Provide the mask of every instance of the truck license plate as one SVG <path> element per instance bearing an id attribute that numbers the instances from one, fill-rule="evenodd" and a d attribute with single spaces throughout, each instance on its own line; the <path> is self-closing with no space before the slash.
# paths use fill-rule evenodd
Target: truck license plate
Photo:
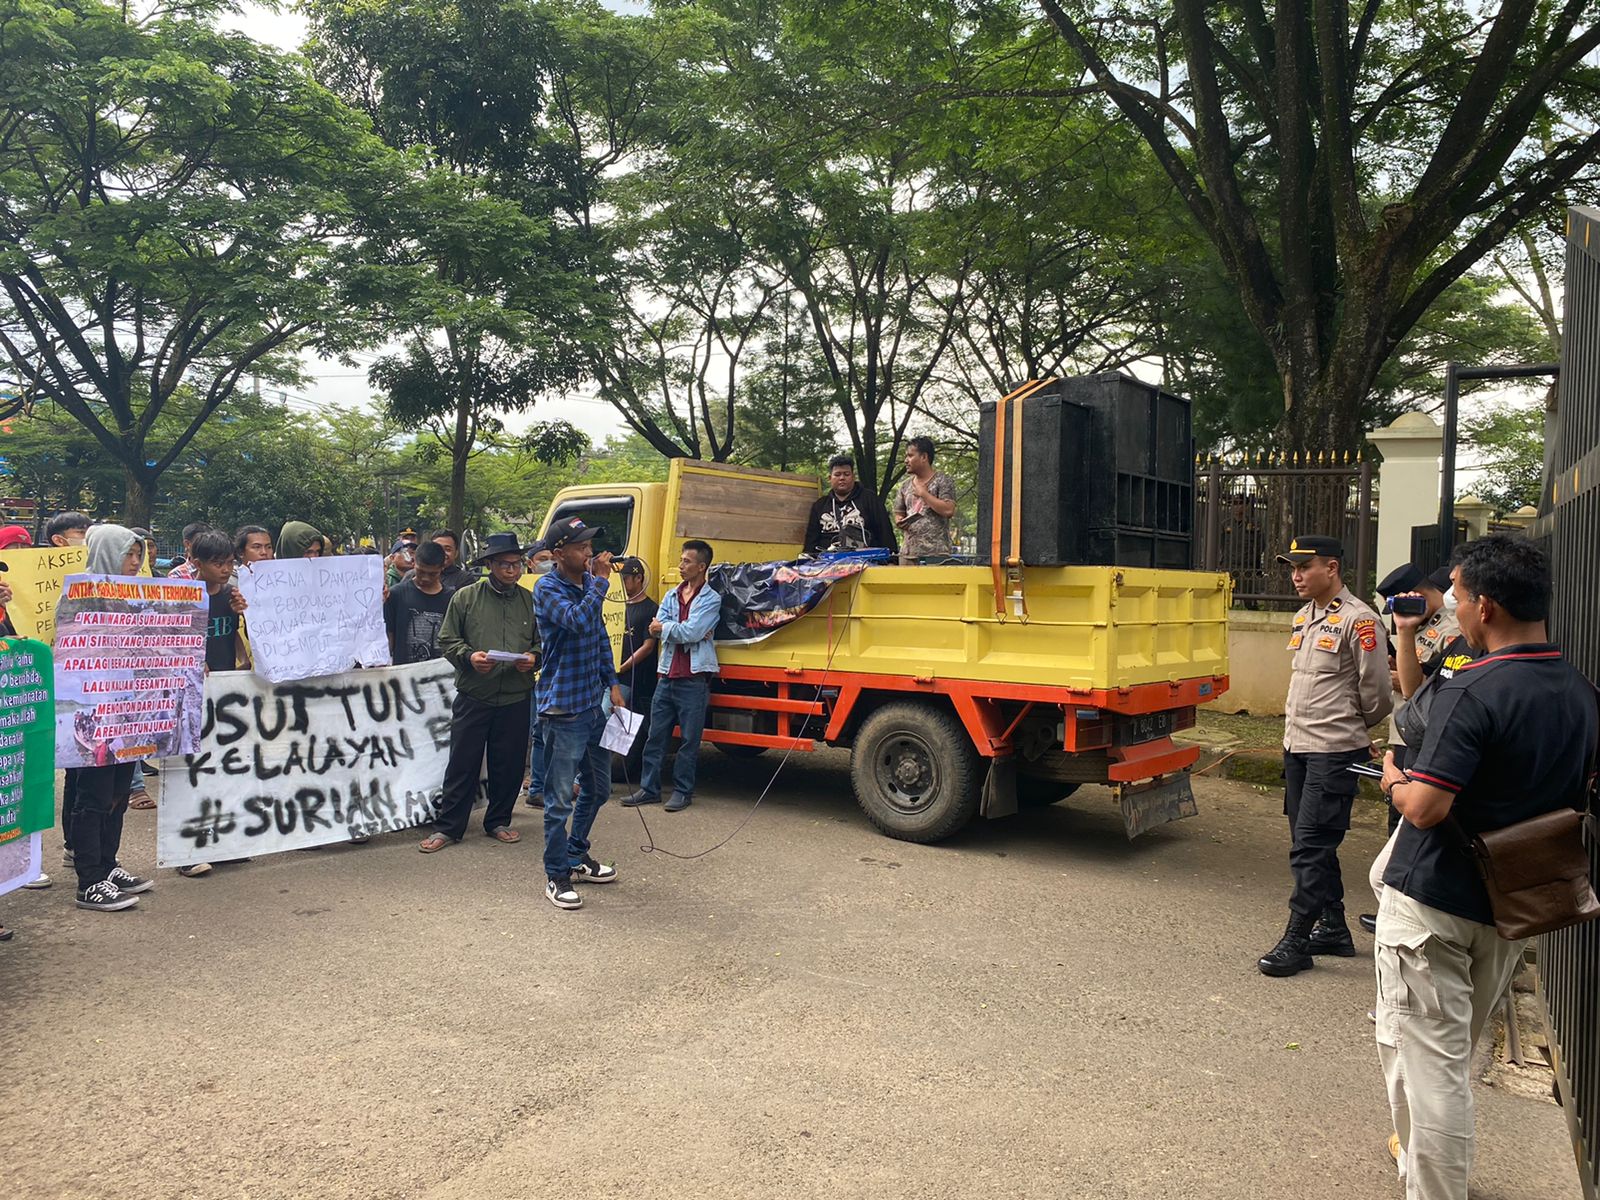
<path id="1" fill-rule="evenodd" d="M 1171 734 L 1175 728 L 1177 715 L 1174 711 L 1119 718 L 1115 728 L 1115 744 L 1123 746 L 1150 741 Z"/>

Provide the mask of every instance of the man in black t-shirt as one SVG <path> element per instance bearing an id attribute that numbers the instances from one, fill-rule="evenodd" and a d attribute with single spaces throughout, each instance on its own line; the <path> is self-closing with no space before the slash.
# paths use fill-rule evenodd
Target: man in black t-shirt
<path id="1" fill-rule="evenodd" d="M 441 576 L 446 564 L 446 552 L 439 544 L 430 541 L 416 546 L 414 570 L 390 590 L 383 607 L 385 623 L 395 665 L 432 660 L 439 656 L 438 638 L 452 593 L 442 585 Z"/>
<path id="2" fill-rule="evenodd" d="M 649 626 L 657 615 L 658 607 L 647 592 L 644 562 L 636 556 L 622 560 L 620 572 L 626 598 L 626 606 L 618 676 L 628 698 L 630 710 L 645 717 L 636 737 L 635 746 L 641 746 L 648 733 L 648 720 L 657 680 L 658 640 L 650 633 Z"/>
<path id="3" fill-rule="evenodd" d="M 1396 1130 L 1390 1145 L 1413 1198 L 1466 1200 L 1473 1153 L 1472 1049 L 1489 1013 L 1504 995 L 1527 943 L 1498 936 L 1488 895 L 1468 847 L 1471 835 L 1501 829 L 1565 807 L 1581 808 L 1598 732 L 1595 691 L 1549 641 L 1545 625 L 1551 592 L 1548 559 L 1532 542 L 1519 537 L 1492 535 L 1463 546 L 1452 578 L 1462 636 L 1480 655 L 1438 683 L 1422 743 L 1405 774 L 1386 756 L 1383 789 L 1403 818 L 1386 867 L 1376 933 L 1377 1040 Z"/>

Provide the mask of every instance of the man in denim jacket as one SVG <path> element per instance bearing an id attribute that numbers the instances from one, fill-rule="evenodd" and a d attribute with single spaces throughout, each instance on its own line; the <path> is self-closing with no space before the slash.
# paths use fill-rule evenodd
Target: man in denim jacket
<path id="1" fill-rule="evenodd" d="M 650 730 L 643 758 L 640 789 L 622 801 L 626 807 L 660 803 L 662 769 L 667 746 L 675 723 L 681 729 L 682 741 L 673 769 L 674 792 L 665 811 L 678 812 L 691 805 L 696 778 L 699 748 L 709 699 L 710 681 L 719 671 L 713 641 L 722 597 L 705 583 L 713 555 L 712 547 L 702 540 L 684 542 L 679 563 L 682 585 L 663 599 L 656 619 L 649 625 L 650 634 L 659 639 L 658 682 L 650 713 Z"/>

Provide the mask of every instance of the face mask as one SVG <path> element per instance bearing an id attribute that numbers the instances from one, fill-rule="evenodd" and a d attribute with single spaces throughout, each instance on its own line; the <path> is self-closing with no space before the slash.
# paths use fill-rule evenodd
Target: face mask
<path id="1" fill-rule="evenodd" d="M 1451 590 L 1444 593 L 1442 609 L 1446 611 L 1454 611 L 1457 607 L 1457 598 L 1452 588 Z"/>
<path id="2" fill-rule="evenodd" d="M 554 569 L 554 564 L 553 560 L 532 564 L 530 568 L 531 572 L 536 575 L 541 575 L 549 573 Z"/>

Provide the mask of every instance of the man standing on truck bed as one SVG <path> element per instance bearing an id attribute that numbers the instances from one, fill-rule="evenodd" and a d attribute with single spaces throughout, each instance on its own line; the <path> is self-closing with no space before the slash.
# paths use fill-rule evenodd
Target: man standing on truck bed
<path id="1" fill-rule="evenodd" d="M 829 462 L 829 489 L 813 504 L 804 539 L 805 552 L 814 555 L 867 548 L 897 549 L 894 528 L 884 507 L 875 492 L 865 487 L 857 480 L 854 461 L 849 455 L 835 455 Z"/>
<path id="2" fill-rule="evenodd" d="M 956 509 L 954 484 L 948 475 L 934 470 L 935 445 L 927 436 L 910 439 L 905 454 L 907 476 L 899 488 L 894 507 L 894 520 L 904 537 L 900 558 L 902 565 L 915 564 L 924 558 L 943 559 L 952 553 L 951 525 Z"/>
<path id="3" fill-rule="evenodd" d="M 659 640 L 658 682 L 650 714 L 650 729 L 644 753 L 639 790 L 622 801 L 627 807 L 659 803 L 664 758 L 674 725 L 680 727 L 682 740 L 673 769 L 674 791 L 665 811 L 677 812 L 691 805 L 697 774 L 697 763 L 712 679 L 719 673 L 713 639 L 720 612 L 721 596 L 706 584 L 706 575 L 714 554 L 710 545 L 697 539 L 683 543 L 679 566 L 683 583 L 663 599 L 655 620 L 648 625 L 648 632 Z"/>
<path id="4" fill-rule="evenodd" d="M 1375 612 L 1353 595 L 1340 579 L 1344 548 L 1336 538 L 1314 535 L 1297 537 L 1277 560 L 1292 567 L 1295 593 L 1309 602 L 1296 613 L 1288 648 L 1294 656 L 1285 713 L 1284 770 L 1286 784 L 1285 807 L 1291 830 L 1290 864 L 1294 882 L 1287 928 L 1279 943 L 1257 963 L 1263 975 L 1289 976 L 1311 967 L 1316 953 L 1355 957 L 1355 949 L 1343 910 L 1344 891 L 1337 851 L 1347 829 L 1359 778 L 1347 768 L 1374 756 L 1369 730 L 1389 714 L 1392 706 L 1385 634 Z"/>

